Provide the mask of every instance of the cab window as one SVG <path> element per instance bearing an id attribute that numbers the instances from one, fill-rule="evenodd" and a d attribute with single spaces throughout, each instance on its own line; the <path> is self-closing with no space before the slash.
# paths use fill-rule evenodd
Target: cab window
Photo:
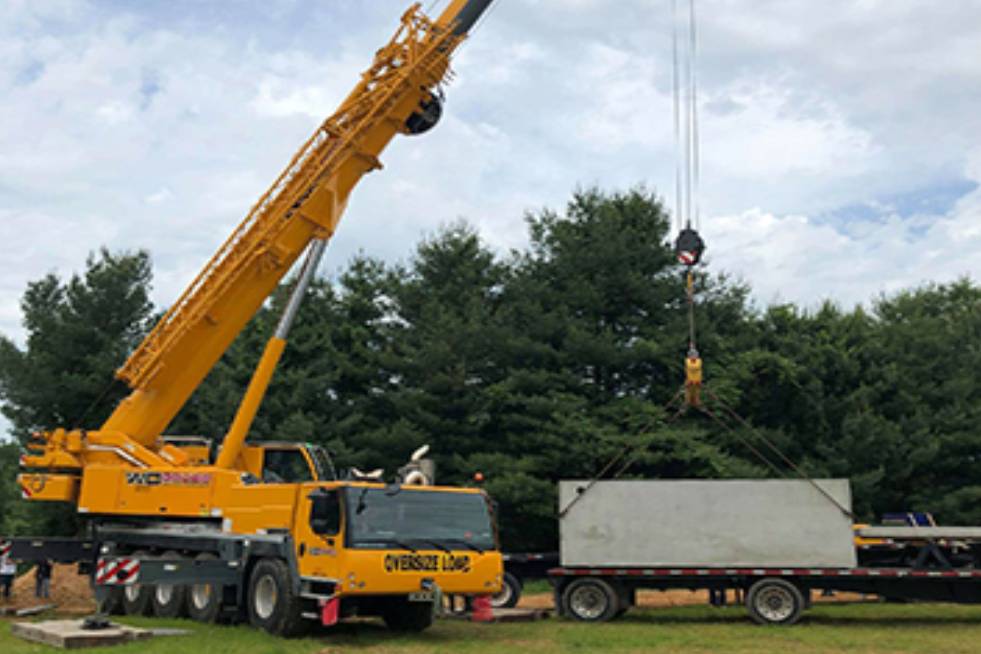
<path id="1" fill-rule="evenodd" d="M 270 483 L 294 483 L 310 481 L 313 479 L 309 465 L 301 450 L 297 449 L 270 449 L 265 451 L 263 469 L 263 481 Z"/>
<path id="2" fill-rule="evenodd" d="M 339 534 L 341 519 L 341 508 L 338 490 L 326 490 L 322 488 L 318 488 L 310 494 L 311 505 L 310 512 L 310 527 L 314 533 L 324 536 L 333 536 Z"/>

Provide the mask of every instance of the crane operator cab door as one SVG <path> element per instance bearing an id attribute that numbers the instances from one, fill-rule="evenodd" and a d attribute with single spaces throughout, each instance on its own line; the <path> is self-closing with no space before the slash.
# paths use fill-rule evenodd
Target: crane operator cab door
<path id="1" fill-rule="evenodd" d="M 339 489 L 319 487 L 309 490 L 306 486 L 301 493 L 302 502 L 298 511 L 296 529 L 298 563 L 301 576 L 325 579 L 341 579 L 341 553 L 343 549 L 344 529 L 344 514 Z"/>

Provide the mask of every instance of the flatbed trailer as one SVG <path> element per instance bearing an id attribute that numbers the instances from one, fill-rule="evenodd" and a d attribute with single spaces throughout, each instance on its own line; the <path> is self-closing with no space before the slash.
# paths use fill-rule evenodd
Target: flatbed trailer
<path id="1" fill-rule="evenodd" d="M 548 571 L 559 615 L 590 622 L 613 620 L 635 605 L 637 590 L 704 589 L 718 602 L 731 590 L 742 596 L 751 617 L 760 624 L 794 624 L 809 606 L 813 591 L 836 591 L 862 593 L 891 599 L 981 604 L 981 528 L 964 526 L 854 526 L 848 480 L 661 480 L 597 481 L 569 480 L 560 482 L 560 563 Z"/>
<path id="2" fill-rule="evenodd" d="M 973 604 L 981 603 L 981 569 L 950 570 L 891 568 L 688 568 L 682 567 L 660 568 L 557 567 L 549 570 L 549 578 L 554 590 L 556 607 L 560 615 L 588 622 L 608 621 L 622 615 L 636 604 L 636 591 L 643 589 L 663 590 L 676 589 L 706 590 L 719 592 L 734 590 L 744 594 L 746 607 L 752 619 L 761 624 L 794 624 L 810 606 L 812 591 L 835 591 L 871 594 L 886 598 Z"/>

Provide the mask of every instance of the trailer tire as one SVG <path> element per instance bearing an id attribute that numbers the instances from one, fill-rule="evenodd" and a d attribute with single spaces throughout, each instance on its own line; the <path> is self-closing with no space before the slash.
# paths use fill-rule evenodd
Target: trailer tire
<path id="1" fill-rule="evenodd" d="M 287 638 L 302 635 L 309 625 L 308 621 L 302 617 L 302 598 L 294 591 L 289 568 L 282 559 L 265 558 L 259 560 L 253 568 L 249 581 L 248 605 L 247 609 L 250 623 L 254 626 L 260 628 L 273 635 Z"/>
<path id="2" fill-rule="evenodd" d="M 206 583 L 202 584 L 192 584 L 187 587 L 187 608 L 189 617 L 196 621 L 204 623 L 215 623 L 219 621 L 222 613 L 223 586 L 218 584 Z M 217 560 L 217 556 L 209 552 L 202 552 L 195 557 L 196 561 Z"/>
<path id="3" fill-rule="evenodd" d="M 494 608 L 511 608 L 516 606 L 520 598 L 523 587 L 519 578 L 509 572 L 505 572 L 503 578 L 501 591 L 491 596 L 491 606 Z"/>
<path id="4" fill-rule="evenodd" d="M 185 617 L 187 613 L 187 604 L 188 586 L 181 584 L 157 584 L 152 594 L 152 603 L 154 616 L 162 618 L 176 618 Z M 177 560 L 181 559 L 180 555 L 173 551 L 167 551 L 162 555 L 161 559 L 172 560 Z"/>
<path id="5" fill-rule="evenodd" d="M 387 627 L 393 631 L 419 633 L 430 627 L 433 621 L 433 604 L 429 602 L 411 602 L 404 598 L 393 598 L 383 607 L 382 617 Z"/>
<path id="6" fill-rule="evenodd" d="M 155 590 L 152 585 L 133 584 L 123 586 L 122 599 L 122 603 L 125 614 L 131 616 L 148 616 L 152 614 L 152 598 Z M 148 556 L 148 552 L 144 551 L 137 551 L 130 554 L 134 558 L 144 558 Z"/>
<path id="7" fill-rule="evenodd" d="M 746 598 L 746 605 L 752 619 L 759 624 L 766 625 L 792 625 L 799 620 L 805 607 L 805 601 L 803 595 L 797 586 L 787 580 L 776 578 L 766 578 L 755 582 L 749 589 Z"/>
<path id="8" fill-rule="evenodd" d="M 608 582 L 599 578 L 584 578 L 575 580 L 566 586 L 562 594 L 562 602 L 563 614 L 584 622 L 601 622 L 610 620 L 615 617 L 620 609 L 619 595 L 614 587 Z"/>

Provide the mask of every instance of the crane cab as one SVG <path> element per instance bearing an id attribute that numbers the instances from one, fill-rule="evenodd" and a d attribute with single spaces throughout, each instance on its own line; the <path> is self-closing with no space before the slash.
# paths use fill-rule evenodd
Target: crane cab
<path id="1" fill-rule="evenodd" d="M 246 445 L 239 456 L 237 468 L 263 483 L 301 483 L 313 481 L 330 481 L 338 478 L 331 458 L 325 448 L 317 444 L 282 441 L 266 441 Z M 189 465 L 200 466 L 213 465 L 215 457 L 215 448 L 211 439 L 195 436 L 169 436 L 164 439 L 166 444 L 179 448 L 188 457 Z"/>

